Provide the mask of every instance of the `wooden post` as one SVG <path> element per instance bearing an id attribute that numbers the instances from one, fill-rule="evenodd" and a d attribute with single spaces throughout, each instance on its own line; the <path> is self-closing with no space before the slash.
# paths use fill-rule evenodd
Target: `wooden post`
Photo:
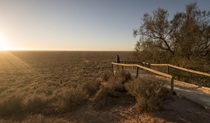
<path id="1" fill-rule="evenodd" d="M 171 80 L 171 93 L 173 96 L 174 90 L 174 77 L 172 77 Z"/>
<path id="2" fill-rule="evenodd" d="M 132 69 L 134 69 L 134 66 L 132 66 Z M 131 63 L 134 64 L 134 62 Z"/>
<path id="3" fill-rule="evenodd" d="M 112 73 L 114 73 L 114 65 L 113 64 L 111 65 L 112 69 Z"/>
<path id="4" fill-rule="evenodd" d="M 122 66 L 122 72 L 124 70 L 124 66 Z"/>
<path id="5" fill-rule="evenodd" d="M 148 68 L 150 68 L 150 63 L 148 63 Z"/>
<path id="6" fill-rule="evenodd" d="M 167 73 L 169 74 L 170 73 L 169 69 L 169 65 L 167 65 Z"/>
<path id="7" fill-rule="evenodd" d="M 138 67 L 136 67 L 136 79 L 138 76 Z"/>

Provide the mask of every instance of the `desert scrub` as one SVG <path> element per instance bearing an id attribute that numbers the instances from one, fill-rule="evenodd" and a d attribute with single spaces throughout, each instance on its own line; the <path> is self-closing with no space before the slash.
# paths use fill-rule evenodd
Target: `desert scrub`
<path id="1" fill-rule="evenodd" d="M 93 105 L 95 109 L 101 109 L 105 107 L 103 106 L 105 106 L 111 101 L 109 100 L 111 93 L 112 95 L 113 91 L 110 87 L 104 86 L 100 86 L 100 88 L 98 92 L 96 94 L 93 100 Z"/>
<path id="2" fill-rule="evenodd" d="M 121 92 L 125 91 L 124 83 L 122 79 L 123 78 L 119 78 L 111 77 L 108 82 L 108 84 L 109 88 L 110 88 L 114 91 Z"/>
<path id="3" fill-rule="evenodd" d="M 45 95 L 41 94 L 32 94 L 34 95 L 30 95 L 25 98 L 22 102 L 22 106 L 25 113 L 31 114 L 46 113 L 49 108 L 49 104 L 50 102 L 49 100 Z"/>
<path id="4" fill-rule="evenodd" d="M 121 92 L 125 91 L 124 83 L 125 84 L 127 82 L 131 81 L 132 79 L 131 75 L 129 75 L 131 74 L 124 71 L 116 71 L 116 72 L 115 76 L 110 77 L 109 82 L 108 80 L 108 84 L 110 87 L 111 88 L 115 91 L 117 91 Z"/>
<path id="5" fill-rule="evenodd" d="M 110 103 L 112 103 L 113 99 L 112 99 L 114 95 L 115 92 L 124 92 L 126 91 L 124 85 L 127 82 L 131 81 L 132 78 L 131 77 L 130 73 L 128 73 L 124 71 L 116 71 L 116 74 L 110 73 L 109 78 L 106 84 L 101 85 L 100 88 L 95 95 L 94 100 L 93 98 L 94 103 L 94 107 L 97 109 L 101 109 L 105 107 L 103 106 L 107 106 Z"/>
<path id="6" fill-rule="evenodd" d="M 141 111 L 158 111 L 162 109 L 163 108 L 163 104 L 164 98 L 165 97 L 167 93 L 165 89 L 163 87 L 164 83 L 160 81 L 156 80 L 154 80 L 146 78 L 139 78 L 129 82 L 131 83 L 126 83 L 125 86 L 126 90 L 132 95 L 134 96 L 137 102 L 136 105 L 140 112 Z"/>
<path id="7" fill-rule="evenodd" d="M 132 80 L 131 74 L 130 73 L 123 70 L 119 70 L 115 71 L 115 78 L 121 78 L 123 84 L 126 82 L 130 81 L 131 80 Z"/>
<path id="8" fill-rule="evenodd" d="M 93 79 L 89 79 L 85 82 L 84 83 L 83 85 L 82 83 L 82 87 L 81 87 L 85 94 L 89 97 L 90 97 L 94 96 L 99 89 L 99 88 L 101 85 L 102 84 L 98 81 Z"/>
<path id="9" fill-rule="evenodd" d="M 101 81 L 108 81 L 111 76 L 113 76 L 113 73 L 110 71 L 107 70 L 101 73 L 101 77 L 99 77 L 103 80 Z"/>
<path id="10" fill-rule="evenodd" d="M 0 100 L 0 116 L 8 116 L 13 115 L 22 114 L 23 110 L 22 111 L 22 106 L 21 101 L 22 103 L 22 98 L 21 96 L 13 95 L 9 97 L 5 97 L 5 98 Z"/>
<path id="11" fill-rule="evenodd" d="M 85 104 L 87 102 L 87 98 L 84 92 L 79 88 L 63 88 L 62 90 L 56 91 L 59 93 L 56 93 L 53 97 L 52 101 L 51 106 L 52 107 L 54 111 L 51 111 L 57 113 L 58 113 L 71 111 L 76 109 L 80 106 Z"/>

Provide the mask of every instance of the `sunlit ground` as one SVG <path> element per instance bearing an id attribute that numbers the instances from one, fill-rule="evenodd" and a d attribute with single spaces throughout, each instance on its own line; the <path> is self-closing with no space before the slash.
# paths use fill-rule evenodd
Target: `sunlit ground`
<path id="1" fill-rule="evenodd" d="M 0 67 L 4 67 L 11 66 L 11 65 L 17 67 L 15 68 L 21 69 L 23 70 L 28 69 L 29 65 L 27 64 L 19 58 L 8 51 L 13 50 L 14 50 L 10 45 L 8 41 L 7 40 L 4 35 L 0 34 L 0 58 L 1 64 L 4 63 L 4 66 L 1 65 Z"/>
<path id="2" fill-rule="evenodd" d="M 26 63 L 26 62 L 19 58 L 11 52 L 9 51 L 4 50 L 0 51 L 0 67 L 2 75 L 4 73 L 12 73 L 16 74 L 20 72 L 23 73 L 33 72 L 32 71 L 32 69 L 29 64 Z"/>

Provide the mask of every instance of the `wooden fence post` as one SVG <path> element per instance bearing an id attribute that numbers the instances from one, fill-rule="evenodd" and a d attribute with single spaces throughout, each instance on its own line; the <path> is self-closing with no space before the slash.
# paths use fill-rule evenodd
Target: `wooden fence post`
<path id="1" fill-rule="evenodd" d="M 169 65 L 167 65 L 167 73 L 169 74 L 170 73 L 169 69 Z"/>
<path id="2" fill-rule="evenodd" d="M 152 68 L 151 67 L 150 63 L 146 63 L 148 64 L 148 68 Z"/>
<path id="3" fill-rule="evenodd" d="M 114 65 L 112 64 L 111 68 L 112 66 L 112 73 L 114 73 Z"/>
<path id="4" fill-rule="evenodd" d="M 174 75 L 171 79 L 171 93 L 173 96 L 174 90 Z"/>
<path id="5" fill-rule="evenodd" d="M 134 66 L 132 66 L 132 69 L 134 69 Z M 131 63 L 134 64 L 134 62 Z"/>
<path id="6" fill-rule="evenodd" d="M 124 66 L 122 66 L 122 72 L 124 70 Z"/>
<path id="7" fill-rule="evenodd" d="M 138 76 L 138 67 L 136 67 L 136 79 Z"/>

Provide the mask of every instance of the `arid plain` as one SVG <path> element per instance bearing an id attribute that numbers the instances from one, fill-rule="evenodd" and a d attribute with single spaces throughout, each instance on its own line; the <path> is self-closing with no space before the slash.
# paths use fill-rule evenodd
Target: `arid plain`
<path id="1" fill-rule="evenodd" d="M 162 111 L 154 113 L 139 112 L 135 107 L 136 100 L 128 93 L 123 91 L 121 92 L 115 92 L 104 99 L 99 92 L 103 82 L 105 77 L 104 72 L 111 72 L 111 62 L 116 60 L 116 55 L 119 55 L 121 59 L 128 60 L 133 59 L 133 52 L 78 52 L 30 51 L 25 52 L 21 51 L 15 52 L 0 52 L 0 122 L 49 122 L 73 122 L 86 123 L 99 122 L 103 123 L 114 122 L 180 122 L 205 122 L 209 121 L 210 113 L 204 109 L 193 103 L 178 96 L 171 96 L 166 99 L 164 103 L 164 108 Z"/>

